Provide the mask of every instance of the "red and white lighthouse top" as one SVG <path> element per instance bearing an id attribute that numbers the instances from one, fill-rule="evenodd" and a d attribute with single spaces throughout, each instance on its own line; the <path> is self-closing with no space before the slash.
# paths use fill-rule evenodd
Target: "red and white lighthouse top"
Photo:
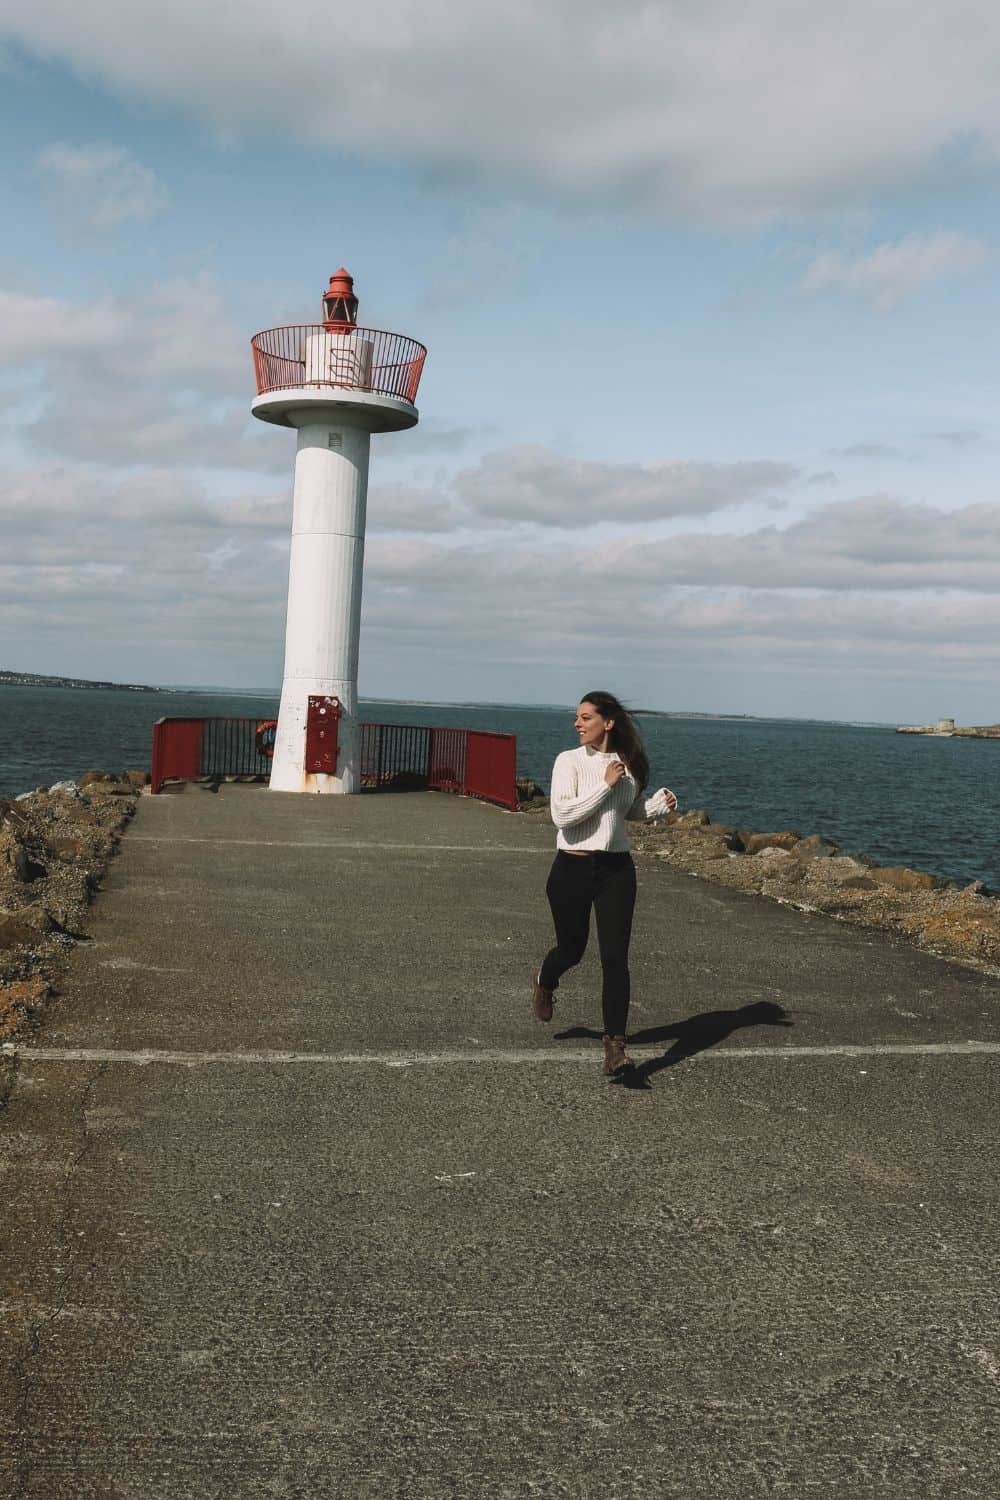
<path id="1" fill-rule="evenodd" d="M 362 391 L 414 404 L 427 351 L 420 342 L 400 334 L 357 326 L 358 303 L 352 275 L 342 266 L 331 277 L 322 298 L 323 321 L 315 325 L 292 325 L 263 330 L 251 339 L 258 395 L 279 391 L 301 389 L 316 392 L 326 388 Z"/>

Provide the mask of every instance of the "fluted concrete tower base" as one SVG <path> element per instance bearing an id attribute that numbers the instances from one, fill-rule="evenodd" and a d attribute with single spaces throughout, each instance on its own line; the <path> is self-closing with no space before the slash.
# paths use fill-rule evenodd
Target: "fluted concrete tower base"
<path id="1" fill-rule="evenodd" d="M 299 428 L 295 466 L 284 672 L 270 787 L 275 791 L 349 793 L 359 789 L 357 757 L 357 683 L 370 433 L 341 419 L 316 421 L 312 412 Z M 336 694 L 342 706 L 337 775 L 307 773 L 304 769 L 308 696 L 314 694 Z"/>
<path id="2" fill-rule="evenodd" d="M 372 431 L 401 430 L 419 420 L 415 406 L 395 399 L 344 391 L 344 400 L 334 400 L 328 390 L 311 396 L 290 390 L 259 397 L 251 407 L 257 417 L 297 428 L 284 671 L 270 789 L 288 792 L 349 793 L 361 790 L 358 751 L 357 684 L 370 439 Z M 307 706 L 309 695 L 336 695 L 342 704 L 337 775 L 307 772 L 305 766 Z"/>

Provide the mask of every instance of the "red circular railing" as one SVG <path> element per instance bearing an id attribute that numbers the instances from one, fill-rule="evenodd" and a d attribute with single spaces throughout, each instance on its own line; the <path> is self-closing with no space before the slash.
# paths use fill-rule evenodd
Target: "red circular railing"
<path id="1" fill-rule="evenodd" d="M 258 394 L 291 388 L 313 389 L 330 387 L 365 391 L 414 403 L 427 351 L 424 345 L 406 336 L 358 326 L 342 333 L 331 332 L 322 325 L 294 325 L 263 330 L 251 339 Z"/>

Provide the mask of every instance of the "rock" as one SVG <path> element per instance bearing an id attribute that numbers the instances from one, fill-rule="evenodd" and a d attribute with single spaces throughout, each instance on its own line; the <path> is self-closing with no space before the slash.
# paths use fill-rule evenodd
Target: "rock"
<path id="1" fill-rule="evenodd" d="M 869 875 L 863 875 L 848 876 L 839 882 L 840 889 L 873 890 L 879 889 L 876 882 Z"/>
<path id="2" fill-rule="evenodd" d="M 0 828 L 0 873 L 20 883 L 29 880 L 30 860 L 19 832 L 12 828 Z"/>
<path id="3" fill-rule="evenodd" d="M 9 1035 L 22 1020 L 33 1012 L 50 994 L 50 985 L 41 975 L 0 985 L 0 1036 Z"/>
<path id="4" fill-rule="evenodd" d="M 733 852 L 743 852 L 744 847 L 740 835 L 734 826 L 710 822 L 700 826 L 699 832 L 706 836 L 724 839 L 729 850 Z"/>
<path id="5" fill-rule="evenodd" d="M 14 801 L 0 799 L 0 827 L 6 826 L 21 830 L 27 830 L 30 826 L 30 820 L 26 809 L 17 804 L 24 799 L 18 799 Z"/>
<path id="6" fill-rule="evenodd" d="M 802 842 L 801 835 L 793 830 L 767 834 L 740 831 L 738 836 L 746 853 L 752 855 L 758 854 L 769 847 L 789 852 Z"/>
<path id="7" fill-rule="evenodd" d="M 48 790 L 52 793 L 60 793 L 74 797 L 79 795 L 78 787 L 76 782 L 71 780 L 63 780 L 53 784 Z"/>
<path id="8" fill-rule="evenodd" d="M 682 828 L 707 825 L 711 822 L 710 815 L 706 809 L 689 809 L 683 813 L 673 813 L 668 816 L 667 822 L 670 827 L 675 828 L 680 827 Z"/>
<path id="9" fill-rule="evenodd" d="M 18 946 L 29 946 L 35 944 L 53 925 L 48 913 L 41 909 L 26 907 L 14 912 L 0 912 L 0 950 Z"/>
<path id="10" fill-rule="evenodd" d="M 711 861 L 729 858 L 731 853 L 729 846 L 725 839 L 708 837 L 699 842 L 696 847 L 698 860 Z"/>
<path id="11" fill-rule="evenodd" d="M 45 905 L 40 900 L 29 904 L 8 915 L 15 917 L 18 921 L 26 925 L 35 933 L 44 933 L 51 930 L 53 926 L 53 920 Z"/>
<path id="12" fill-rule="evenodd" d="M 122 780 L 126 781 L 137 791 L 151 784 L 151 776 L 148 771 L 140 770 L 127 770 L 123 775 Z"/>
<path id="13" fill-rule="evenodd" d="M 91 804 L 88 799 L 65 800 L 59 808 L 59 818 L 62 825 L 70 824 L 90 828 L 94 827 L 97 814 L 97 806 Z"/>
<path id="14" fill-rule="evenodd" d="M 835 857 L 839 852 L 839 846 L 818 834 L 813 834 L 799 841 L 795 846 L 794 851 L 797 858 L 804 861 L 814 859 Z"/>
<path id="15" fill-rule="evenodd" d="M 669 840 L 664 844 L 655 847 L 655 851 L 661 858 L 674 859 L 684 867 L 696 867 L 703 862 L 729 858 L 731 851 L 725 839 L 710 837 L 692 837 L 677 841 Z"/>
<path id="16" fill-rule="evenodd" d="M 773 848 L 768 848 L 755 855 L 737 861 L 738 865 L 747 871 L 759 890 L 778 883 L 782 886 L 800 882 L 805 878 L 806 867 L 801 864 L 790 851 Z"/>
<path id="17" fill-rule="evenodd" d="M 819 884 L 829 884 L 841 886 L 848 881 L 868 876 L 868 866 L 850 856 L 841 855 L 828 857 L 822 860 L 807 861 L 805 868 L 810 881 Z"/>
<path id="18" fill-rule="evenodd" d="M 994 913 L 979 913 L 951 906 L 932 914 L 920 923 L 917 934 L 921 940 L 937 950 L 956 956 L 979 958 L 995 964 L 1000 956 L 1000 922 Z"/>
<path id="19" fill-rule="evenodd" d="M 705 857 L 716 857 L 714 851 L 720 848 L 727 854 L 739 849 L 739 843 L 732 831 L 721 825 L 705 824 L 677 824 L 664 829 L 660 826 L 642 825 L 648 832 L 639 832 L 639 841 L 643 847 L 660 847 L 664 845 L 675 850 L 681 858 L 699 859 Z"/>
<path id="20" fill-rule="evenodd" d="M 136 795 L 136 788 L 126 781 L 107 780 L 89 783 L 84 790 L 87 797 L 98 800 L 111 797 L 132 797 Z"/>
<path id="21" fill-rule="evenodd" d="M 77 784 L 78 789 L 82 791 L 95 784 L 116 780 L 108 771 L 94 769 L 85 773 L 78 779 Z"/>
<path id="22" fill-rule="evenodd" d="M 904 892 L 929 891 L 939 888 L 943 882 L 933 875 L 903 867 L 876 867 L 872 868 L 871 873 L 877 883 L 882 886 L 892 888 Z"/>
<path id="23" fill-rule="evenodd" d="M 82 924 L 80 918 L 82 913 L 79 895 L 74 900 L 74 892 L 68 891 L 63 900 L 57 894 L 50 894 L 45 901 L 45 909 L 51 921 L 51 926 L 69 935 L 79 935 Z M 91 888 L 91 881 L 84 876 L 85 889 L 83 893 L 84 903 Z M 92 888 L 97 890 L 98 884 L 94 880 Z"/>
<path id="24" fill-rule="evenodd" d="M 52 853 L 62 859 L 77 860 L 86 858 L 90 852 L 88 845 L 80 838 L 67 835 L 48 838 L 48 846 Z"/>

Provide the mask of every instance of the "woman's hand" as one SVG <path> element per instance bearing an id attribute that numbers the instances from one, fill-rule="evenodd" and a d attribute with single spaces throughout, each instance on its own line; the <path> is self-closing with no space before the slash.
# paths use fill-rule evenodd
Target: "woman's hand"
<path id="1" fill-rule="evenodd" d="M 664 799 L 666 806 L 666 812 L 669 813 L 676 810 L 678 804 L 678 800 L 675 794 L 667 788 L 661 788 L 659 793 Z"/>
<path id="2" fill-rule="evenodd" d="M 606 769 L 604 777 L 607 784 L 611 787 L 616 786 L 626 774 L 626 767 L 620 760 L 610 761 Z"/>

